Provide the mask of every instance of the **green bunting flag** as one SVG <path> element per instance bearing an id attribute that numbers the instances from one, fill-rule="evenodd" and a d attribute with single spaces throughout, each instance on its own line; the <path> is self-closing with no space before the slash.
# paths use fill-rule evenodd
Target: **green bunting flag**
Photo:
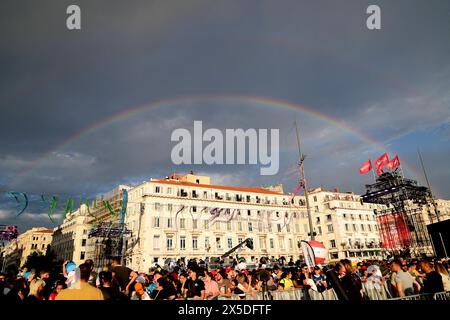
<path id="1" fill-rule="evenodd" d="M 53 224 L 54 223 L 55 223 L 52 217 L 52 215 L 57 206 L 58 202 L 58 198 L 54 196 L 53 195 L 50 203 L 45 199 L 44 195 L 41 195 L 41 200 L 47 205 L 49 205 L 49 209 L 48 214 L 49 218 Z"/>
<path id="2" fill-rule="evenodd" d="M 21 215 L 25 210 L 28 206 L 28 198 L 26 194 L 22 192 L 9 192 L 8 194 L 14 197 L 18 204 L 21 204 L 20 196 L 23 197 L 24 203 L 23 207 L 20 211 L 16 216 L 17 217 Z"/>
<path id="3" fill-rule="evenodd" d="M 72 212 L 72 211 L 74 207 L 74 198 L 69 198 L 66 203 L 65 213 L 65 217 L 66 217 L 68 213 Z"/>
<path id="4" fill-rule="evenodd" d="M 91 206 L 90 199 L 86 199 L 86 202 L 85 202 L 87 209 L 88 215 L 93 218 L 94 218 L 95 222 L 94 220 L 95 223 L 99 222 L 97 217 L 92 214 L 90 210 L 90 204 Z M 95 209 L 95 206 L 94 207 Z"/>
<path id="5" fill-rule="evenodd" d="M 109 210 L 110 214 L 113 216 L 117 215 L 116 214 L 114 210 L 109 202 L 110 201 L 103 201 L 104 207 Z"/>
<path id="6" fill-rule="evenodd" d="M 54 223 L 52 216 L 53 213 L 57 206 L 58 202 L 58 198 L 54 196 L 53 195 L 52 199 L 49 209 L 48 215 L 51 221 Z"/>

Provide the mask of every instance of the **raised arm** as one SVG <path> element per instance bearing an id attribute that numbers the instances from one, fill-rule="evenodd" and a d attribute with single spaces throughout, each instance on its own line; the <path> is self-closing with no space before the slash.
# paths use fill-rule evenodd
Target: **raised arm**
<path id="1" fill-rule="evenodd" d="M 70 260 L 67 260 L 63 263 L 62 268 L 63 274 L 66 279 L 68 276 L 66 268 L 66 266 L 69 261 Z"/>
<path id="2" fill-rule="evenodd" d="M 131 279 L 128 283 L 125 289 L 125 292 L 127 296 L 129 293 L 129 289 L 132 283 L 134 283 L 134 281 L 138 278 L 138 274 L 136 272 L 132 271 L 131 274 Z"/>

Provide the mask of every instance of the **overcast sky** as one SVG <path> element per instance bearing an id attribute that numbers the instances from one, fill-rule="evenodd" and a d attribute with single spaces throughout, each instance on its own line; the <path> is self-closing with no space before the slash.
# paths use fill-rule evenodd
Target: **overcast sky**
<path id="1" fill-rule="evenodd" d="M 300 126 L 309 185 L 365 193 L 364 185 L 373 181 L 372 174 L 361 176 L 357 170 L 364 161 L 377 158 L 385 147 L 391 156 L 399 155 L 406 175 L 424 183 L 417 155 L 417 147 L 422 152 L 433 190 L 438 197 L 450 199 L 450 40 L 450 1 L 333 1 L 265 0 L 91 1 L 31 1 L 3 0 L 0 14 L 0 189 L 26 192 L 31 196 L 30 207 L 18 218 L 14 199 L 0 193 L 0 224 L 17 224 L 22 231 L 32 226 L 54 226 L 46 215 L 45 205 L 37 199 L 39 195 L 90 196 L 106 192 L 121 183 L 136 184 L 153 177 L 163 177 L 174 171 L 191 171 L 211 175 L 214 183 L 249 186 L 284 183 L 286 193 L 294 191 L 298 178 L 295 168 L 298 155 L 293 120 L 298 119 Z M 202 120 L 204 128 L 253 128 L 280 129 L 280 170 L 276 176 L 261 176 L 258 165 L 202 165 L 174 166 L 170 159 L 172 131 L 177 128 L 192 129 L 194 120 Z M 74 2 L 81 6 L 82 30 L 70 31 L 66 28 L 66 7 Z M 366 29 L 366 9 L 369 4 L 378 4 L 381 8 L 382 29 L 374 31 Z M 82 134 L 89 128 L 115 115 L 140 106 L 150 106 L 159 101 L 168 101 Z M 325 121 L 309 112 L 284 108 L 273 102 L 261 103 L 264 98 L 306 107 L 340 123 Z M 379 147 L 369 144 L 363 136 L 379 143 Z"/>

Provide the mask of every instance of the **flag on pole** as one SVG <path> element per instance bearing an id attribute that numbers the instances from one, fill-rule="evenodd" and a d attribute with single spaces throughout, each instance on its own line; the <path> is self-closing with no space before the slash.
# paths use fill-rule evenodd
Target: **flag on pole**
<path id="1" fill-rule="evenodd" d="M 372 163 L 370 159 L 369 159 L 359 168 L 359 172 L 360 174 L 364 174 L 370 171 L 371 169 L 372 171 Z"/>
<path id="2" fill-rule="evenodd" d="M 394 170 L 396 168 L 400 166 L 400 161 L 398 155 L 395 156 L 395 157 L 386 164 L 386 167 L 390 170 Z"/>
<path id="3" fill-rule="evenodd" d="M 322 243 L 318 241 L 312 240 L 307 243 L 311 246 L 311 247 L 314 253 L 314 257 L 315 257 L 314 261 L 316 265 L 319 264 L 323 263 L 326 261 L 328 254 L 328 252 L 323 243 Z"/>
<path id="4" fill-rule="evenodd" d="M 387 153 L 385 153 L 381 156 L 376 160 L 375 159 L 375 164 L 376 170 L 379 175 L 383 173 L 383 169 L 384 165 L 388 164 L 389 161 Z"/>

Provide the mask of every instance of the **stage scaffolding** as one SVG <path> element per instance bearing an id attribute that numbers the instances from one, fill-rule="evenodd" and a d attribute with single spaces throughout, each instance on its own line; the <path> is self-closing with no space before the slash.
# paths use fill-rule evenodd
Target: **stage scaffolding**
<path id="1" fill-rule="evenodd" d="M 385 172 L 378 176 L 375 183 L 366 185 L 366 193 L 362 197 L 362 201 L 368 203 L 376 203 L 386 205 L 386 209 L 380 211 L 375 210 L 382 244 L 382 248 L 394 255 L 403 255 L 416 257 L 433 255 L 432 244 L 426 226 L 426 222 L 424 216 L 426 211 L 430 216 L 430 220 L 432 220 L 430 208 L 435 206 L 428 187 L 418 186 L 417 181 L 405 178 L 397 170 L 390 172 Z M 437 215 L 436 209 L 433 214 Z"/>
<path id="2" fill-rule="evenodd" d="M 89 232 L 88 237 L 93 238 L 91 242 L 93 253 L 94 266 L 98 271 L 108 266 L 111 262 L 112 258 L 117 257 L 122 258 L 122 250 L 118 250 L 121 242 L 120 239 L 127 236 L 131 234 L 131 233 L 128 229 L 124 228 L 119 224 L 103 224 L 93 227 Z"/>

